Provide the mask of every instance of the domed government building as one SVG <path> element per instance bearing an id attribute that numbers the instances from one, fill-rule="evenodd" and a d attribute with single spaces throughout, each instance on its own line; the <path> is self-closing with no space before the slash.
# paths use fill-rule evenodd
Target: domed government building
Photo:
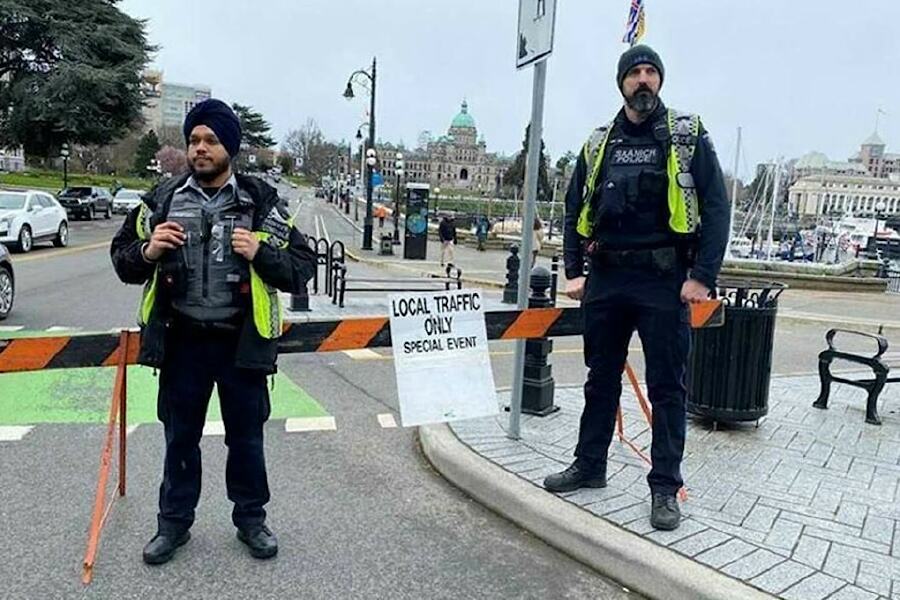
<path id="1" fill-rule="evenodd" d="M 463 101 L 460 111 L 452 120 L 447 134 L 435 140 L 428 141 L 427 146 L 412 151 L 389 144 L 380 144 L 378 148 L 379 162 L 386 181 L 392 185 L 395 175 L 397 151 L 403 154 L 405 182 L 429 183 L 433 188 L 467 190 L 477 194 L 491 195 L 497 193 L 504 174 L 513 159 L 488 152 L 484 138 L 479 138 L 475 120 L 469 112 L 468 102 Z"/>

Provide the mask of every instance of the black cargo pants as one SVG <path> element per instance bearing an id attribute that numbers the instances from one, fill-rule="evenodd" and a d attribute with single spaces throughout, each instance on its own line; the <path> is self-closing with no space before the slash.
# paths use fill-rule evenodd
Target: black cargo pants
<path id="1" fill-rule="evenodd" d="M 583 303 L 585 362 L 589 372 L 584 388 L 585 406 L 581 419 L 576 456 L 605 465 L 614 429 L 622 388 L 622 376 L 632 333 L 637 330 L 642 343 L 646 367 L 646 385 L 653 412 L 651 457 L 652 468 L 647 481 L 653 493 L 674 494 L 683 484 L 680 469 L 686 436 L 686 365 L 690 347 L 690 320 L 688 307 L 680 301 L 680 292 L 687 273 L 683 268 L 662 274 L 651 269 L 603 266 L 593 268 L 588 276 Z"/>
<path id="2" fill-rule="evenodd" d="M 225 431 L 225 444 L 228 449 L 226 468 L 227 496 L 234 504 L 232 520 L 238 528 L 250 528 L 263 524 L 266 516 L 264 506 L 270 498 L 264 457 L 263 426 L 270 413 L 266 374 L 261 371 L 234 368 L 238 332 L 180 327 L 176 324 L 167 334 L 165 360 L 160 370 L 158 404 L 158 418 L 164 425 L 166 445 L 163 481 L 160 487 L 158 523 L 160 533 L 177 535 L 191 527 L 201 490 L 201 454 L 199 446 L 214 383 L 217 388 Z"/>

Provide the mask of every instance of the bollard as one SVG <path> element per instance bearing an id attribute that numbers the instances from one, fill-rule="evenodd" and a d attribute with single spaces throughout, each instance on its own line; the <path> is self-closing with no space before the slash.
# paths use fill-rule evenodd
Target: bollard
<path id="1" fill-rule="evenodd" d="M 553 341 L 546 337 L 526 340 L 522 400 L 522 413 L 540 416 L 546 416 L 560 409 L 554 404 L 555 382 L 552 375 L 552 366 L 547 362 L 553 346 Z M 552 280 L 550 271 L 540 265 L 531 270 L 530 279 L 531 294 L 528 303 L 528 308 L 547 308 L 552 306 L 552 298 L 546 294 Z"/>
<path id="2" fill-rule="evenodd" d="M 518 255 L 519 249 L 517 245 L 514 244 L 509 246 L 510 255 L 506 262 L 507 273 L 506 276 L 507 280 L 503 292 L 502 302 L 506 304 L 516 304 L 518 301 L 518 275 L 521 261 Z"/>
<path id="3" fill-rule="evenodd" d="M 551 277 L 550 292 L 551 306 L 556 306 L 557 302 L 557 298 L 559 275 L 559 262 L 560 258 L 558 253 L 553 255 L 551 265 Z"/>
<path id="4" fill-rule="evenodd" d="M 309 301 L 309 297 L 307 284 L 304 284 L 301 289 L 299 294 L 291 294 L 291 312 L 310 312 Z"/>

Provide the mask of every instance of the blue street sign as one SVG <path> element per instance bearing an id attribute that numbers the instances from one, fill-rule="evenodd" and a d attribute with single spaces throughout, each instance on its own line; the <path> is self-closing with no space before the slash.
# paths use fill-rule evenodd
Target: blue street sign
<path id="1" fill-rule="evenodd" d="M 373 171 L 372 178 L 372 187 L 376 187 L 384 185 L 384 179 L 381 173 L 377 171 Z"/>

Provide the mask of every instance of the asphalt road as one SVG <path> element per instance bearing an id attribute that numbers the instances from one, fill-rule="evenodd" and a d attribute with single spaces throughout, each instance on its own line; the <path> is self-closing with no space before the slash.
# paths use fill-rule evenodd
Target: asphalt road
<path id="1" fill-rule="evenodd" d="M 139 551 L 155 530 L 155 506 L 162 461 L 162 430 L 158 424 L 143 424 L 130 435 L 128 497 L 116 504 L 106 528 L 92 586 L 83 589 L 79 576 L 103 433 L 102 425 L 39 423 L 19 441 L 0 441 L 0 529 L 4 550 L 0 566 L 0 597 L 5 598 L 503 598 L 625 598 L 634 596 L 474 503 L 431 470 L 420 454 L 414 430 L 383 427 L 377 416 L 399 418 L 392 364 L 384 353 L 362 359 L 340 353 L 282 356 L 279 368 L 335 418 L 336 430 L 288 433 L 283 420 L 271 420 L 267 427 L 267 454 L 272 494 L 269 519 L 282 544 L 278 558 L 262 563 L 249 558 L 235 539 L 224 489 L 224 449 L 221 436 L 204 437 L 205 485 L 192 540 L 170 564 L 154 569 L 142 564 Z M 39 249 L 29 256 L 14 256 L 18 282 L 16 307 L 4 327 L 34 330 L 61 327 L 98 331 L 133 325 L 140 289 L 119 284 L 109 264 L 108 245 L 120 218 L 111 222 L 73 223 L 70 249 Z M 332 208 L 307 197 L 299 206 L 298 219 L 301 229 L 312 232 Z M 580 369 L 576 341 L 559 355 L 560 379 L 577 383 Z M 510 344 L 497 344 L 492 358 L 498 385 L 508 385 Z M 337 219 L 325 219 L 331 238 L 351 234 Z M 84 395 L 77 408 L 96 410 L 107 398 Z M 294 191 L 282 190 L 292 197 L 292 208 L 298 208 Z"/>

